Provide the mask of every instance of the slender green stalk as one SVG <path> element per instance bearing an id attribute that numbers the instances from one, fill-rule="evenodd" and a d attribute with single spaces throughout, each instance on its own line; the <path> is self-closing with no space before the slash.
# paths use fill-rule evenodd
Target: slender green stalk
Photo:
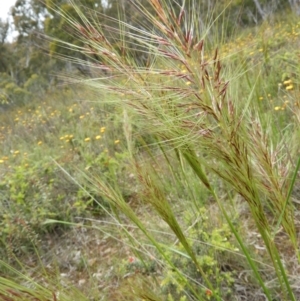
<path id="1" fill-rule="evenodd" d="M 289 188 L 288 192 L 283 208 L 276 225 L 274 229 L 274 235 L 276 234 L 282 222 L 285 212 L 287 206 L 289 202 L 296 180 L 298 172 L 300 168 L 300 156 L 299 156 L 294 172 L 292 178 Z M 298 259 L 300 262 L 300 258 L 299 249 L 298 251 L 296 247 Z M 297 246 L 297 241 L 293 241 L 294 246 Z"/>
<path id="2" fill-rule="evenodd" d="M 247 248 L 244 244 L 242 238 L 241 238 L 231 220 L 214 190 L 211 186 L 205 173 L 202 169 L 200 162 L 198 162 L 194 154 L 190 153 L 185 153 L 185 157 L 192 168 L 195 172 L 199 179 L 207 188 L 210 192 L 213 197 L 216 201 L 224 216 L 240 246 L 248 262 L 251 267 L 253 272 L 267 297 L 271 301 L 272 299 L 269 291 L 265 285 L 263 280 L 254 261 L 252 259 L 249 253 Z"/>

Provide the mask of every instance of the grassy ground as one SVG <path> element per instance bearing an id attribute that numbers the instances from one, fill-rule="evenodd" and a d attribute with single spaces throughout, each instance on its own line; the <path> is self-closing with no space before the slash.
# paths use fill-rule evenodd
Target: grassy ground
<path id="1" fill-rule="evenodd" d="M 240 33 L 229 40 L 212 44 L 206 52 L 202 51 L 201 44 L 195 44 L 204 60 L 200 62 L 197 54 L 189 56 L 181 49 L 177 54 L 174 44 L 163 51 L 158 47 L 150 71 L 133 65 L 130 70 L 125 60 L 118 67 L 121 75 L 115 78 L 108 76 L 91 87 L 68 86 L 48 93 L 43 100 L 36 99 L 23 107 L 11 108 L 1 111 L 0 138 L 0 189 L 1 223 L 0 300 L 21 300 L 25 297 L 34 300 L 262 300 L 300 300 L 299 278 L 299 175 L 297 164 L 300 153 L 299 52 L 300 22 L 291 14 L 289 18 L 269 21 Z M 108 57 L 107 64 L 116 67 L 116 61 Z M 218 67 L 216 47 L 222 69 Z M 178 54 L 181 58 L 180 63 L 173 57 Z M 132 81 L 125 80 L 127 75 Z"/>

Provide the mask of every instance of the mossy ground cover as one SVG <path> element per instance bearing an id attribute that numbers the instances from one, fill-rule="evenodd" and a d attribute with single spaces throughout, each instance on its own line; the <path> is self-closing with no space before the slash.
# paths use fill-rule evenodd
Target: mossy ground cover
<path id="1" fill-rule="evenodd" d="M 228 40 L 210 45 L 201 62 L 201 67 L 214 66 L 198 85 L 193 77 L 200 69 L 197 55 L 176 61 L 173 47 L 158 50 L 158 59 L 153 62 L 152 69 L 127 70 L 133 81 L 126 80 L 123 75 L 112 78 L 105 73 L 97 85 L 92 82 L 92 87 L 72 85 L 49 92 L 21 107 L 11 107 L 1 111 L 0 140 L 1 274 L 0 296 L 9 300 L 21 300 L 25 290 L 39 300 L 191 300 L 291 300 L 290 286 L 296 299 L 300 299 L 298 257 L 299 175 L 295 174 L 300 147 L 299 58 L 300 21 L 292 15 L 288 19 L 271 20 L 240 33 Z M 219 107 L 218 97 L 223 96 L 225 89 L 228 97 L 222 105 L 228 109 L 225 114 Z M 234 113 L 245 117 L 238 123 L 230 119 Z M 222 69 L 214 70 L 219 55 Z M 291 177 L 295 182 L 289 198 Z M 277 252 L 285 270 L 278 264 Z M 183 99 L 190 97 L 194 100 L 186 103 Z M 194 95 L 199 96 L 199 104 L 193 99 Z M 122 108 L 122 100 L 130 106 Z M 287 215 L 280 214 L 283 207 Z M 264 226 L 270 231 L 265 235 Z M 285 196 L 289 202 L 285 206 Z"/>

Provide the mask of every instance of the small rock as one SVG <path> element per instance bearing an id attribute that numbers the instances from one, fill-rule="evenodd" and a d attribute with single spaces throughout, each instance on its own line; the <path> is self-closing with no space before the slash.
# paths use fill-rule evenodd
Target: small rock
<path id="1" fill-rule="evenodd" d="M 81 286 L 85 284 L 86 283 L 86 279 L 81 279 L 78 281 L 78 285 Z"/>

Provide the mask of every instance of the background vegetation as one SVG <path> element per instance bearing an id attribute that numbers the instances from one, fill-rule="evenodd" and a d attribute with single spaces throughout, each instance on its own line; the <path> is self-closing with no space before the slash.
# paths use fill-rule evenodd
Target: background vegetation
<path id="1" fill-rule="evenodd" d="M 299 43 L 300 26 L 298 1 L 139 1 L 99 1 L 89 0 L 85 2 L 18 0 L 12 9 L 13 25 L 3 19 L 0 24 L 0 227 L 0 300 L 272 300 L 299 300 L 299 166 L 300 162 Z M 12 25 L 19 34 L 11 43 L 9 33 Z"/>

